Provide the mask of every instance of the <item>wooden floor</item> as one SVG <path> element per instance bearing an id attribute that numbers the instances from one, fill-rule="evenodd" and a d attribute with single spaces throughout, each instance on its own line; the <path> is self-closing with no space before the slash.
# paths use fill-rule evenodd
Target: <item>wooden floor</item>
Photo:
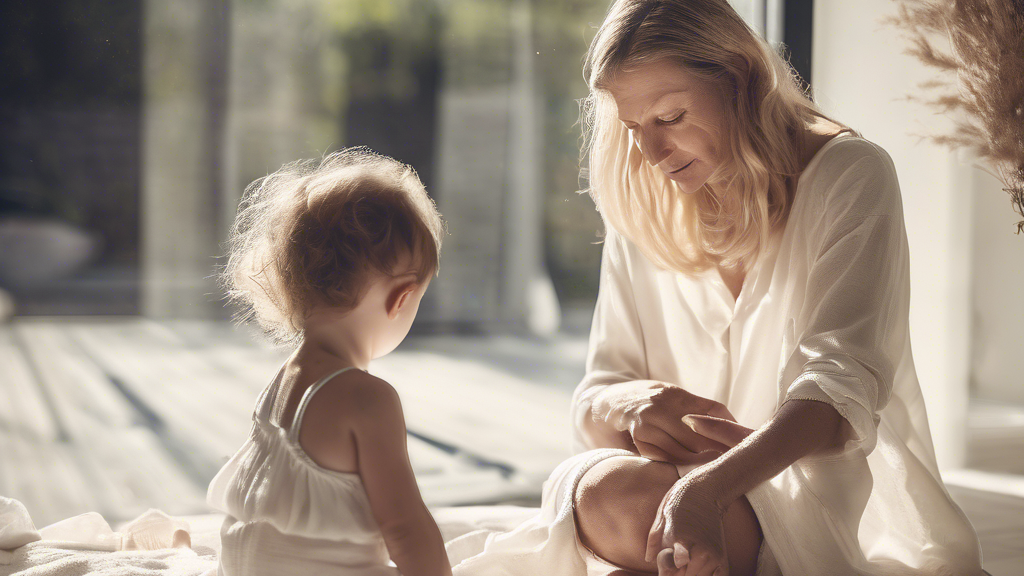
<path id="1" fill-rule="evenodd" d="M 113 520 L 129 519 L 153 506 L 174 514 L 205 513 L 205 490 L 211 478 L 248 435 L 255 398 L 275 374 L 287 352 L 255 342 L 250 335 L 226 325 L 184 322 L 166 323 L 132 320 L 20 320 L 0 328 L 0 417 L 0 494 L 22 500 L 40 525 L 92 509 Z M 433 350 L 429 339 L 413 343 L 373 365 L 374 373 L 392 382 L 401 393 L 410 432 L 410 452 L 427 504 L 443 505 L 537 500 L 541 484 L 553 467 L 570 453 L 567 413 L 575 373 L 562 387 L 539 385 L 522 375 L 486 362 L 452 358 Z"/>
<path id="2" fill-rule="evenodd" d="M 85 511 L 98 511 L 113 523 L 133 518 L 150 507 L 178 515 L 206 513 L 205 491 L 210 479 L 250 432 L 252 405 L 287 353 L 259 342 L 251 334 L 223 323 L 165 322 L 136 319 L 26 319 L 0 326 L 0 494 L 23 501 L 39 527 Z M 509 337 L 422 337 L 409 339 L 399 350 L 374 364 L 371 371 L 394 384 L 401 394 L 410 434 L 410 452 L 425 499 L 432 505 L 512 502 L 537 504 L 542 482 L 555 465 L 570 454 L 568 410 L 572 391 L 582 374 L 586 348 L 584 339 L 567 337 L 541 343 Z M 1024 496 L 966 485 L 949 488 L 979 531 L 988 570 L 994 576 L 1024 575 Z M 1021 452 L 1003 452 L 1001 457 L 975 435 L 971 450 L 1004 468 L 1024 465 Z M 1022 443 L 1004 438 L 999 446 L 1016 451 Z"/>

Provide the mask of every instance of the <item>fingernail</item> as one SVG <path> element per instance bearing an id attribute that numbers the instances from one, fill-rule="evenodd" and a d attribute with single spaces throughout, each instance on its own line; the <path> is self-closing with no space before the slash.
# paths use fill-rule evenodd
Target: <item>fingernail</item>
<path id="1" fill-rule="evenodd" d="M 692 429 L 696 424 L 696 420 L 693 416 L 688 414 L 682 417 L 682 422 L 686 425 Z"/>
<path id="2" fill-rule="evenodd" d="M 681 544 L 677 542 L 673 546 L 673 560 L 676 567 L 680 568 L 689 563 L 689 554 L 687 549 Z"/>

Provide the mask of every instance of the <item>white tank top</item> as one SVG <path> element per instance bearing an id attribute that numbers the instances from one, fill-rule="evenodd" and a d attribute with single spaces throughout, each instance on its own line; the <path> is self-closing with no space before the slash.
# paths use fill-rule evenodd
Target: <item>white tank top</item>
<path id="1" fill-rule="evenodd" d="M 320 387 L 352 367 L 334 372 L 308 388 L 301 399 L 289 430 L 271 421 L 270 414 L 278 393 L 279 379 L 270 385 L 260 397 L 253 416 L 254 424 L 248 440 L 215 476 L 208 489 L 207 503 L 227 515 L 221 530 L 220 576 L 318 575 L 331 574 L 362 576 L 398 576 L 397 568 L 388 565 L 388 555 L 359 474 L 328 470 L 317 465 L 299 446 L 299 433 L 306 406 Z"/>

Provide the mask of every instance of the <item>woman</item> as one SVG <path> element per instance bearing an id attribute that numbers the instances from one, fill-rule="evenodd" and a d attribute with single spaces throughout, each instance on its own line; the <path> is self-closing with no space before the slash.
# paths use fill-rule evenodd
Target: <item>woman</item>
<path id="1" fill-rule="evenodd" d="M 579 448 L 624 448 L 653 460 L 698 465 L 673 484 L 658 509 L 646 551 L 664 574 L 727 574 L 722 512 L 746 495 L 763 532 L 758 574 L 980 574 L 980 548 L 972 527 L 948 495 L 939 476 L 910 349 L 908 252 L 896 172 L 886 152 L 821 114 L 801 91 L 788 66 L 746 25 L 725 0 L 617 0 L 587 54 L 590 188 L 607 226 L 599 297 L 592 330 L 587 374 L 574 394 L 573 409 Z M 612 542 L 591 541 L 595 553 Z"/>

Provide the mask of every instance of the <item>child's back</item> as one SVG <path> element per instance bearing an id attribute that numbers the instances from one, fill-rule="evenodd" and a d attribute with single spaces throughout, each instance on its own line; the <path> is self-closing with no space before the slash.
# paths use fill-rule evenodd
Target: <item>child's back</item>
<path id="1" fill-rule="evenodd" d="M 382 575 L 451 575 L 439 530 L 421 499 L 407 452 L 405 423 L 397 393 L 389 384 L 365 372 L 370 361 L 391 352 L 407 335 L 436 265 L 443 223 L 411 168 L 361 149 L 331 155 L 318 166 L 295 164 L 254 184 L 246 193 L 231 239 L 231 254 L 225 275 L 230 292 L 269 331 L 285 341 L 297 341 L 299 346 L 257 402 L 250 438 L 215 477 L 208 490 L 208 503 L 227 514 L 221 533 L 221 576 Z"/>
<path id="2" fill-rule="evenodd" d="M 310 401 L 324 386 L 342 387 L 337 383 L 356 368 L 345 368 L 307 386 L 292 411 L 291 423 L 283 425 L 276 412 L 285 405 L 289 386 L 283 384 L 284 370 L 265 391 L 256 405 L 252 432 L 244 445 L 216 476 L 209 488 L 210 503 L 227 514 L 222 530 L 221 568 L 223 574 L 270 575 L 327 574 L 345 567 L 345 574 L 356 576 L 396 575 L 398 569 L 387 567 L 388 553 L 359 474 L 321 467 L 301 446 L 299 436 Z"/>

